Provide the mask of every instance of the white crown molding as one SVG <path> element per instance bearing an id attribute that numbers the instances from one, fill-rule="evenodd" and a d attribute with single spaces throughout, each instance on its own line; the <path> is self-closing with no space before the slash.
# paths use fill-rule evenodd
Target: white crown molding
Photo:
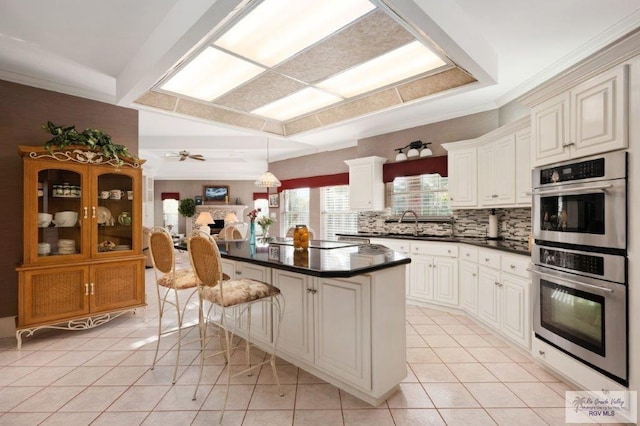
<path id="1" fill-rule="evenodd" d="M 523 96 L 546 83 L 570 69 L 580 62 L 588 59 L 591 55 L 595 55 L 600 51 L 617 42 L 640 27 L 640 8 L 638 10 L 604 32 L 585 43 L 577 49 L 544 69 L 532 77 L 526 80 L 497 99 L 495 103 L 500 107 Z"/>
<path id="2" fill-rule="evenodd" d="M 2 80 L 33 87 L 88 99 L 111 104 L 115 104 L 115 95 L 111 95 L 88 89 L 84 89 L 74 85 L 70 85 L 27 75 L 4 70 L 0 70 L 0 79 Z"/>

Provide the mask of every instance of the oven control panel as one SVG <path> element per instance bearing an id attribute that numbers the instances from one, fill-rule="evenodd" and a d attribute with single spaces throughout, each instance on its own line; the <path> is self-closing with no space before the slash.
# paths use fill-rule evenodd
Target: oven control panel
<path id="1" fill-rule="evenodd" d="M 544 248 L 540 248 L 540 262 L 546 265 L 559 267 L 577 272 L 581 272 L 595 275 L 604 276 L 604 260 L 602 256 L 596 255 L 581 254 Z"/>
<path id="2" fill-rule="evenodd" d="M 548 184 L 588 179 L 602 177 L 605 175 L 605 162 L 604 158 L 598 158 L 592 160 L 568 164 L 540 170 L 540 184 Z"/>

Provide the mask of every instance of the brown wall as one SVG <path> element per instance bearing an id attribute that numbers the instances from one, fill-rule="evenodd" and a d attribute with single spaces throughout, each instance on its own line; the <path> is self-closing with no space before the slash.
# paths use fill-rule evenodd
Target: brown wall
<path id="1" fill-rule="evenodd" d="M 75 125 L 77 129 L 82 130 L 88 127 L 102 130 L 111 135 L 115 143 L 126 145 L 133 154 L 138 153 L 138 112 L 134 110 L 0 80 L 0 170 L 2 170 L 1 198 L 2 202 L 2 220 L 0 220 L 0 233 L 2 240 L 0 247 L 0 318 L 17 315 L 17 274 L 15 270 L 16 265 L 22 261 L 22 162 L 17 153 L 17 145 L 43 145 L 50 137 L 40 126 L 48 121 L 60 125 Z"/>

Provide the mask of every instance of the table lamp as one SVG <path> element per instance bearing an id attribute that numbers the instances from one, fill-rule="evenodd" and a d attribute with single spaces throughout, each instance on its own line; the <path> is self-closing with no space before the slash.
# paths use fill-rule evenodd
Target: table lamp
<path id="1" fill-rule="evenodd" d="M 200 226 L 197 229 L 197 230 L 205 233 L 210 234 L 210 229 L 209 224 L 215 223 L 210 213 L 205 211 L 206 212 L 201 212 L 195 222 L 195 224 Z"/>

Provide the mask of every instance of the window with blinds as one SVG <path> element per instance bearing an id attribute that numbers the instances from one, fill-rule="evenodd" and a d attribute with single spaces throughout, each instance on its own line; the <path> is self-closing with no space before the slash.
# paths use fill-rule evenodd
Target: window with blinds
<path id="1" fill-rule="evenodd" d="M 394 181 L 386 184 L 387 198 L 391 207 L 392 213 L 398 215 L 407 210 L 412 210 L 422 217 L 450 217 L 452 214 L 449 204 L 448 187 L 448 177 L 442 177 L 438 174 L 427 174 L 415 176 L 396 177 Z"/>
<path id="2" fill-rule="evenodd" d="M 284 190 L 281 194 L 281 225 L 280 229 L 283 236 L 286 235 L 288 229 L 295 226 L 297 224 L 304 224 L 309 225 L 309 196 L 310 192 L 309 188 L 298 188 L 296 189 Z"/>
<path id="3" fill-rule="evenodd" d="M 329 186 L 320 188 L 321 222 L 321 239 L 328 240 L 337 240 L 336 233 L 357 233 L 357 213 L 350 212 L 349 207 L 349 185 L 340 185 L 338 186 Z"/>

